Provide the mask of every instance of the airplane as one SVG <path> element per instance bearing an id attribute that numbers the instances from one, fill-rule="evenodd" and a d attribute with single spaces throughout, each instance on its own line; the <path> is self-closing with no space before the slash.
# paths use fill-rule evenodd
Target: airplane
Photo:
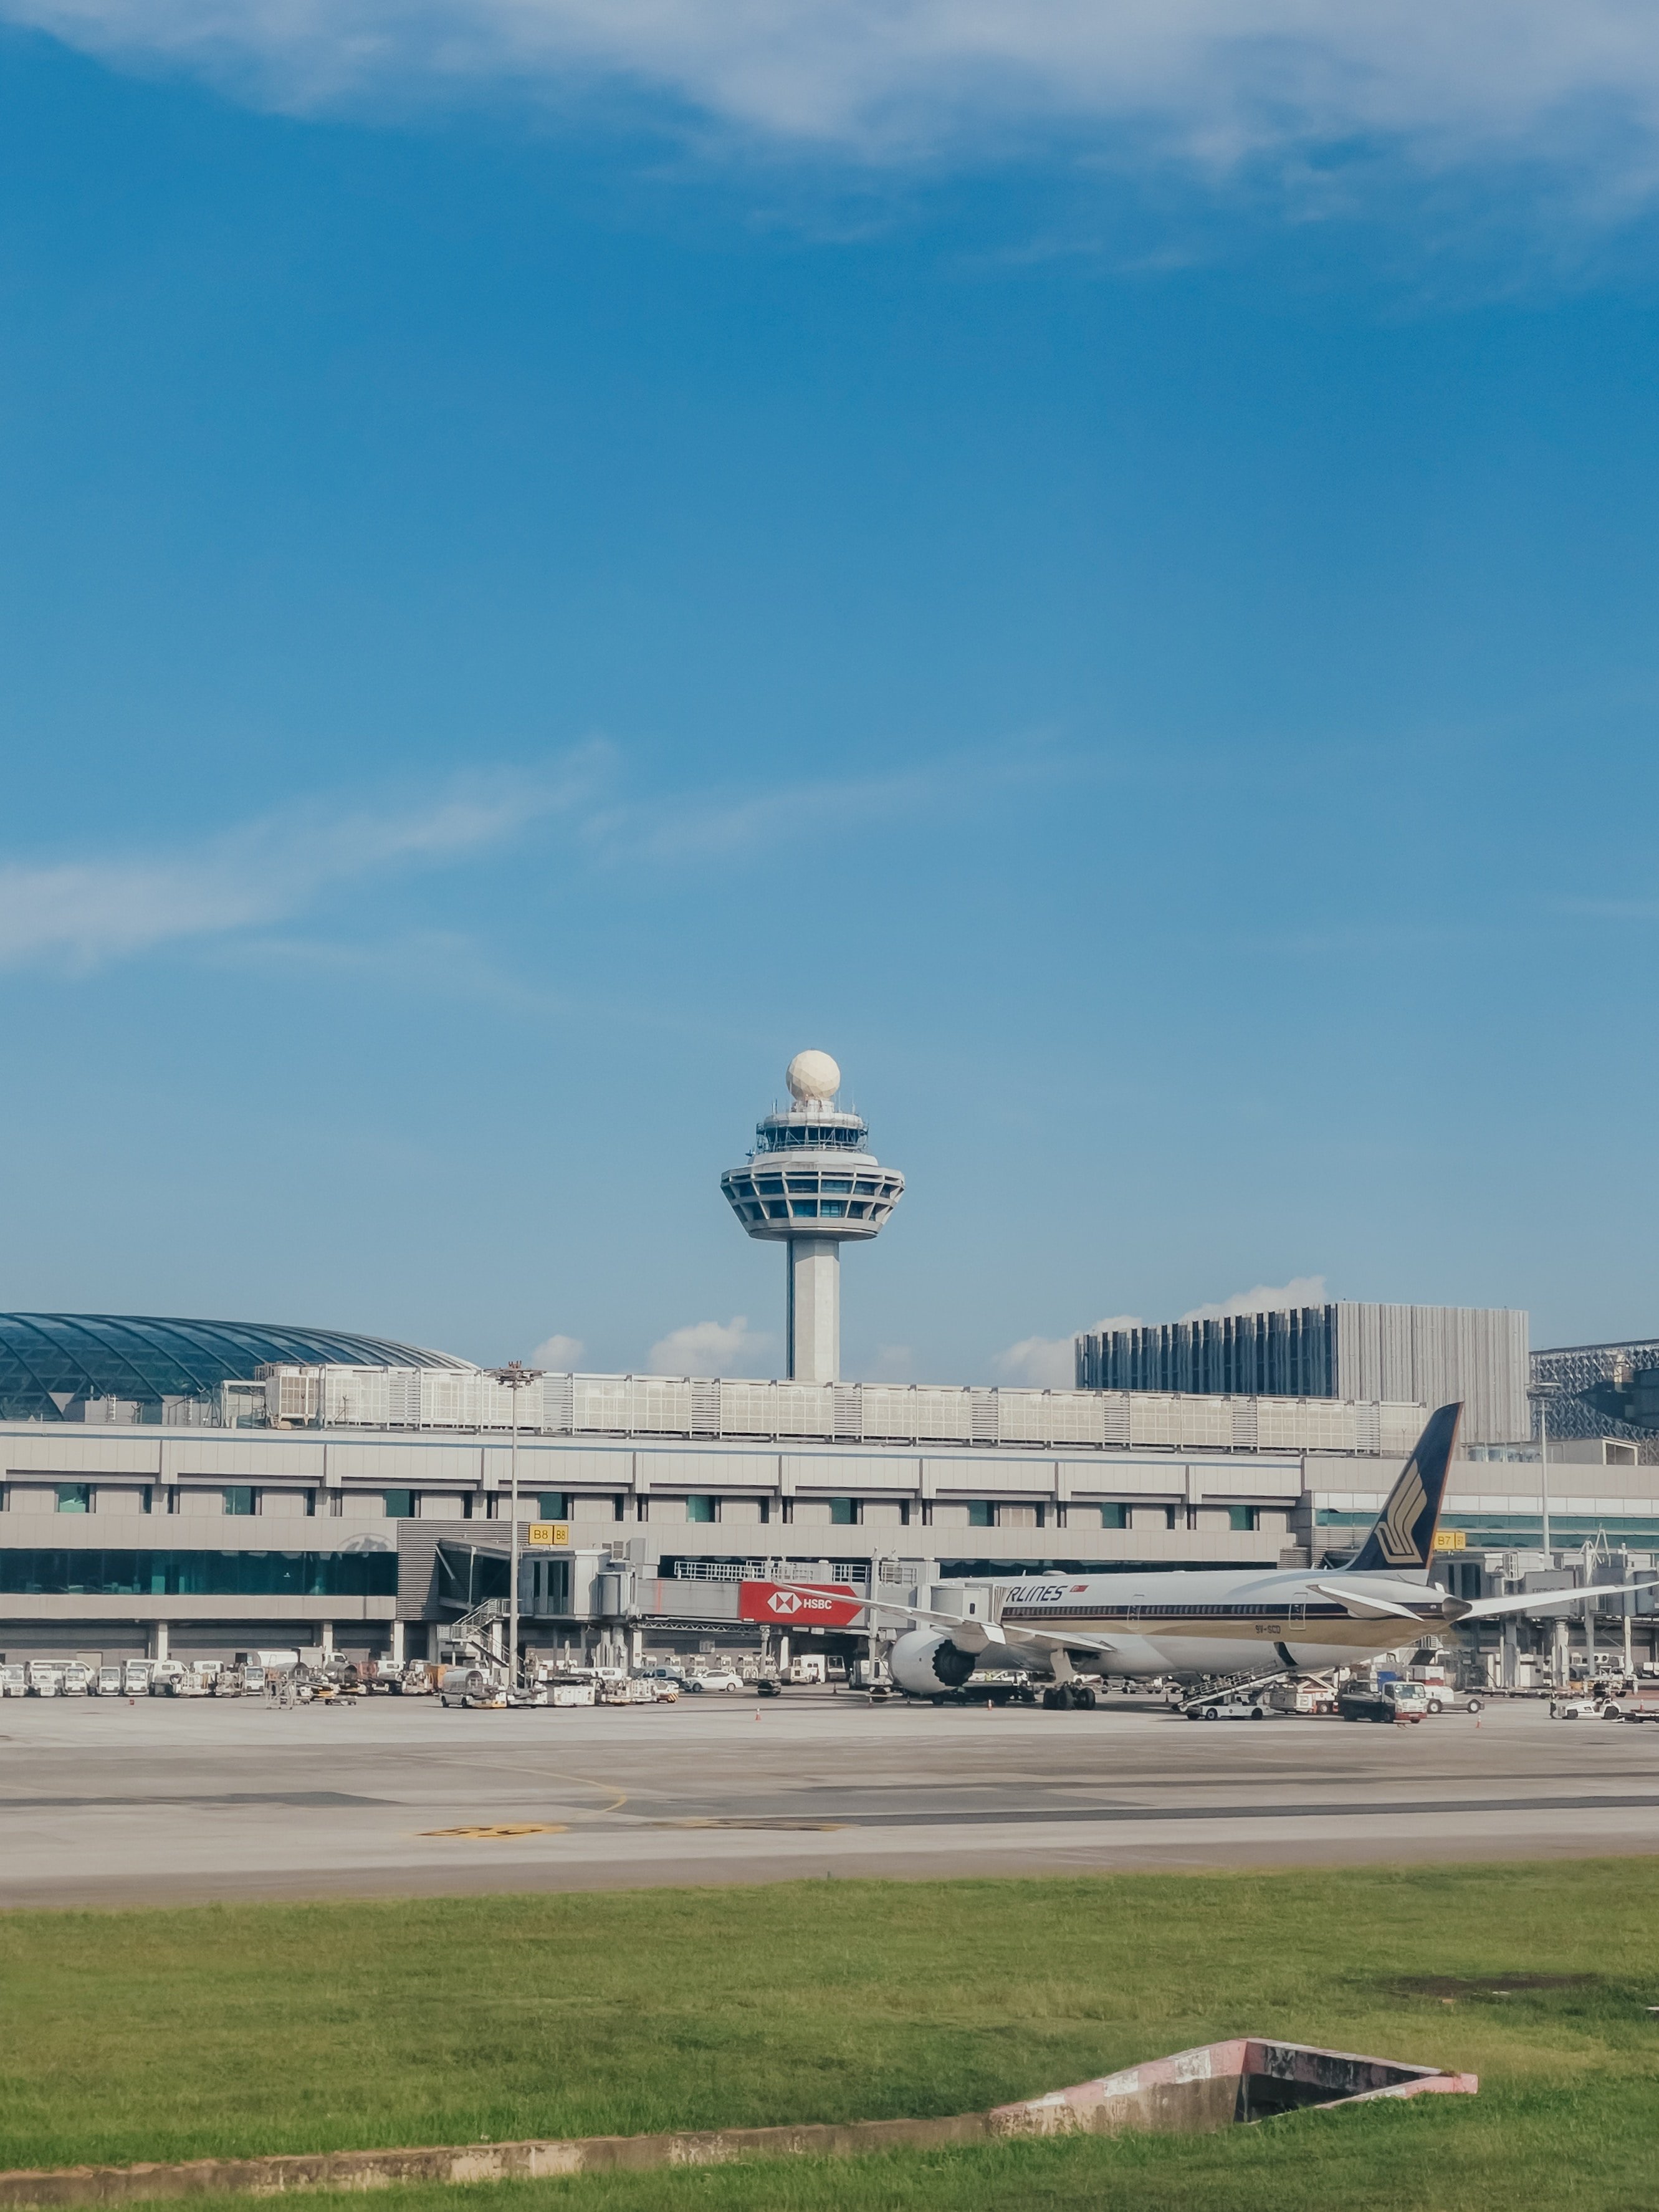
<path id="1" fill-rule="evenodd" d="M 979 1598 L 968 1598 L 966 1617 L 896 1604 L 875 1608 L 926 1623 L 900 1634 L 888 1656 L 891 1680 L 909 1698 L 939 1699 L 962 1688 L 980 1663 L 1049 1676 L 1056 1703 L 1093 1702 L 1091 1692 L 1073 1688 L 1079 1658 L 1091 1673 L 1110 1676 L 1276 1674 L 1355 1666 L 1429 1637 L 1500 1614 L 1540 1612 L 1583 1600 L 1582 1590 L 1471 1601 L 1453 1597 L 1428 1582 L 1428 1571 L 1462 1407 L 1450 1403 L 1432 1413 L 1362 1547 L 1351 1563 L 1338 1569 L 1149 1571 L 1035 1577 L 1006 1586 L 1000 1613 L 981 1618 Z M 1601 1595 L 1653 1585 L 1626 1583 Z"/>

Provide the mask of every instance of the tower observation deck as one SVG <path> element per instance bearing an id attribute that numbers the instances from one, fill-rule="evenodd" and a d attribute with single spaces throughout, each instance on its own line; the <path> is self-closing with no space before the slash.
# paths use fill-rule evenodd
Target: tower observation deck
<path id="1" fill-rule="evenodd" d="M 769 1115 L 757 1127 L 757 1143 L 745 1164 L 721 1176 L 721 1188 L 749 1236 L 787 1245 L 788 1378 L 819 1383 L 839 1379 L 839 1254 L 841 1243 L 878 1235 L 903 1191 L 903 1176 L 881 1166 L 867 1148 L 868 1126 L 858 1115 L 836 1109 L 834 1102 L 841 1085 L 841 1069 L 829 1054 L 811 1049 L 794 1055 L 786 1073 L 792 1103 L 787 1110 Z"/>

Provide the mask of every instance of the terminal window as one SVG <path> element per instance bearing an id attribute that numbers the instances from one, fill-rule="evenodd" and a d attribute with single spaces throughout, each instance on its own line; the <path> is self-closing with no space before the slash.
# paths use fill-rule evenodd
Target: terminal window
<path id="1" fill-rule="evenodd" d="M 1101 1524 L 1103 1528 L 1126 1529 L 1130 1526 L 1129 1508 L 1126 1504 L 1106 1504 L 1100 1508 Z"/>
<path id="2" fill-rule="evenodd" d="M 412 1489 L 388 1489 L 383 1493 L 386 1517 L 410 1518 L 416 1516 L 416 1500 Z"/>
<path id="3" fill-rule="evenodd" d="M 252 1516 L 255 1510 L 253 1487 L 247 1486 L 228 1486 L 222 1491 L 223 1513 L 227 1516 Z"/>
<path id="4" fill-rule="evenodd" d="M 858 1526 L 860 1518 L 858 1501 L 848 1498 L 837 1498 L 830 1500 L 830 1519 L 832 1526 Z"/>
<path id="5" fill-rule="evenodd" d="M 555 1521 L 569 1519 L 570 1516 L 570 1500 L 568 1493 L 539 1493 L 538 1498 L 538 1511 L 542 1519 Z"/>
<path id="6" fill-rule="evenodd" d="M 60 1513 L 87 1513 L 92 1511 L 92 1492 L 90 1485 L 80 1484 L 57 1485 L 55 1510 Z"/>
<path id="7" fill-rule="evenodd" d="M 687 1522 L 711 1523 L 718 1519 L 717 1501 L 712 1497 L 689 1497 L 685 1499 Z"/>
<path id="8" fill-rule="evenodd" d="M 1259 1527 L 1259 1510 L 1249 1506 L 1233 1506 L 1229 1508 L 1229 1526 L 1231 1530 L 1240 1532 L 1254 1531 Z"/>
<path id="9" fill-rule="evenodd" d="M 28 1595 L 262 1596 L 396 1596 L 398 1561 L 393 1554 L 188 1551 L 185 1550 L 61 1550 L 21 1548 L 0 1551 L 0 1593 Z"/>
<path id="10" fill-rule="evenodd" d="M 968 1526 L 977 1528 L 990 1528 L 996 1525 L 996 1508 L 991 1502 L 983 1500 L 970 1500 L 968 1504 Z"/>

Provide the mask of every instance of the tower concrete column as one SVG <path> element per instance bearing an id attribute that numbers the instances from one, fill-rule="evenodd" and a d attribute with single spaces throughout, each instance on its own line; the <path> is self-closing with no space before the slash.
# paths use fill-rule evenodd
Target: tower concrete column
<path id="1" fill-rule="evenodd" d="M 839 1380 L 839 1249 L 836 1242 L 826 1237 L 791 1237 L 787 1245 L 787 1377 L 809 1383 Z"/>

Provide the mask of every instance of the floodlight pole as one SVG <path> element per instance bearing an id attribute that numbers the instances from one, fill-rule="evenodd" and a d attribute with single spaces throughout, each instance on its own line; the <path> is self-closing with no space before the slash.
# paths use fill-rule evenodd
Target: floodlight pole
<path id="1" fill-rule="evenodd" d="M 519 1650 L 520 1610 L 519 1578 L 519 1485 L 518 1465 L 520 1390 L 540 1378 L 542 1370 L 531 1370 L 517 1360 L 491 1372 L 495 1380 L 510 1389 L 512 1411 L 510 1461 L 509 1632 L 508 1642 L 509 1695 L 519 1686 L 520 1672 Z"/>
<path id="2" fill-rule="evenodd" d="M 1538 1405 L 1540 1419 L 1540 1510 L 1542 1547 L 1547 1572 L 1553 1563 L 1547 1450 L 1548 1444 L 1547 1418 L 1548 1405 L 1559 1386 L 1547 1383 L 1533 1385 L 1527 1395 Z M 1552 1626 L 1552 1679 L 1560 1682 L 1560 1635 Z M 1587 1626 L 1590 1616 L 1586 1609 Z"/>

